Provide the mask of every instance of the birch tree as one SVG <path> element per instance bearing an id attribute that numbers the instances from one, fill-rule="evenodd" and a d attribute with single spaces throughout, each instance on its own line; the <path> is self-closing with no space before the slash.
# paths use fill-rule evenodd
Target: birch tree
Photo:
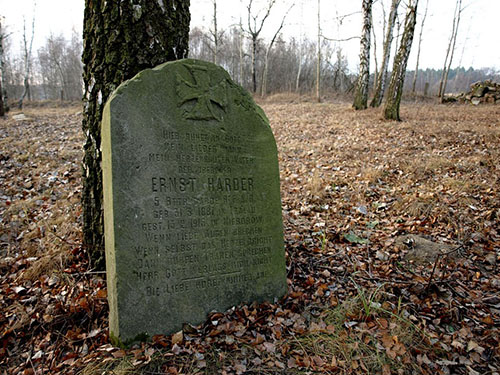
<path id="1" fill-rule="evenodd" d="M 373 35 L 373 52 L 375 69 L 374 74 L 374 86 L 376 86 L 376 83 L 378 79 L 378 69 L 377 50 L 377 44 L 376 37 L 375 26 L 373 20 L 373 13 L 372 15 L 371 26 L 371 31 Z"/>
<path id="2" fill-rule="evenodd" d="M 321 21 L 320 4 L 320 0 L 318 0 L 317 7 L 317 23 L 318 21 L 317 28 L 317 52 L 316 75 L 316 95 L 317 103 L 321 101 L 320 81 L 321 75 Z"/>
<path id="3" fill-rule="evenodd" d="M 83 33 L 84 41 L 83 61 L 84 65 L 84 107 L 82 128 L 86 139 L 84 146 L 82 202 L 83 210 L 83 231 L 84 243 L 89 251 L 94 265 L 98 268 L 103 268 L 104 255 L 101 152 L 101 139 L 100 132 L 102 111 L 110 94 L 123 81 L 131 78 L 143 69 L 151 68 L 163 62 L 187 57 L 190 16 L 189 9 L 189 0 L 154 1 L 144 0 L 116 1 L 94 0 L 85 0 L 84 27 Z"/>
<path id="4" fill-rule="evenodd" d="M 3 94 L 2 96 L 3 90 L 2 81 L 0 78 L 0 117 L 4 117 L 5 115 L 5 108 L 3 100 Z"/>
<path id="5" fill-rule="evenodd" d="M 241 0 L 240 1 L 240 7 L 239 28 L 239 42 L 238 46 L 239 58 L 239 84 L 243 86 L 244 82 L 243 60 L 244 54 L 243 50 L 244 46 L 244 31 L 241 12 L 242 12 Z"/>
<path id="6" fill-rule="evenodd" d="M 400 121 L 400 105 L 405 77 L 407 63 L 411 49 L 416 22 L 416 20 L 418 0 L 410 0 L 407 9 L 407 11 L 404 23 L 404 29 L 398 52 L 394 60 L 393 68 L 384 106 L 384 118 Z"/>
<path id="7" fill-rule="evenodd" d="M 377 107 L 381 105 L 384 94 L 387 78 L 387 66 L 388 66 L 393 38 L 393 30 L 397 15 L 397 9 L 401 0 L 392 0 L 389 16 L 386 29 L 386 32 L 383 45 L 383 53 L 382 60 L 377 79 L 373 97 L 371 103 L 370 102 L 371 107 Z"/>
<path id="8" fill-rule="evenodd" d="M 450 70 L 454 54 L 458 31 L 462 10 L 461 3 L 462 5 L 462 0 L 457 0 L 455 8 L 452 28 L 452 32 L 450 38 L 448 46 L 444 64 L 441 80 L 440 82 L 438 95 L 441 103 L 444 101 L 444 97 L 449 71 Z"/>
<path id="9" fill-rule="evenodd" d="M 300 33 L 298 57 L 298 62 L 297 73 L 295 79 L 295 92 L 298 93 L 300 92 L 300 79 L 302 70 L 303 60 L 304 35 L 303 30 L 303 21 L 301 17 L 300 22 Z M 304 4 L 302 0 L 300 3 L 300 13 L 303 14 L 304 6 Z"/>
<path id="10" fill-rule="evenodd" d="M 270 52 L 276 40 L 276 39 L 283 27 L 287 16 L 290 11 L 294 5 L 292 3 L 292 5 L 285 14 L 282 19 L 281 23 L 273 37 L 271 41 L 266 49 L 266 51 L 264 63 L 264 67 L 262 79 L 261 90 L 261 96 L 265 96 L 267 92 L 267 84 L 268 72 L 269 56 Z"/>
<path id="11" fill-rule="evenodd" d="M 46 98 L 55 98 L 59 96 L 60 100 L 77 100 L 81 99 L 82 91 L 81 76 L 82 76 L 81 53 L 82 42 L 79 35 L 75 31 L 70 41 L 66 40 L 62 34 L 56 35 L 50 35 L 47 39 L 45 45 L 38 49 L 38 68 L 43 84 L 44 93 Z"/>
<path id="12" fill-rule="evenodd" d="M 373 0 L 363 0 L 362 4 L 363 18 L 362 34 L 360 44 L 360 59 L 359 74 L 355 90 L 353 107 L 357 110 L 366 109 L 367 107 L 368 94 L 369 76 L 370 50 L 371 20 L 372 20 L 371 13 Z"/>
<path id="13" fill-rule="evenodd" d="M 418 73 L 419 66 L 419 62 L 421 47 L 422 38 L 424 25 L 427 15 L 428 8 L 428 4 L 429 0 L 427 0 L 423 18 L 420 27 L 419 39 L 417 53 L 415 72 L 414 73 L 412 85 L 412 93 L 414 94 L 416 90 L 416 84 Z"/>
<path id="14" fill-rule="evenodd" d="M 32 23 L 31 28 L 31 37 L 28 39 L 25 20 L 23 20 L 23 52 L 24 72 L 24 76 L 23 81 L 24 87 L 23 92 L 19 100 L 18 104 L 18 108 L 22 109 L 24 100 L 27 95 L 29 100 L 31 99 L 30 84 L 31 73 L 32 65 L 32 50 L 34 37 L 35 25 L 35 13 L 33 13 Z"/>
<path id="15" fill-rule="evenodd" d="M 224 34 L 219 31 L 218 27 L 217 6 L 217 0 L 212 0 L 213 10 L 212 23 L 212 27 L 209 31 L 212 47 L 210 45 L 209 47 L 212 53 L 212 62 L 217 65 L 218 61 L 218 57 L 221 38 L 221 36 Z"/>
<path id="16" fill-rule="evenodd" d="M 3 49 L 5 34 L 4 30 L 2 27 L 2 19 L 0 16 L 0 117 L 4 117 L 6 110 L 6 100 L 4 104 L 4 101 L 5 97 L 4 92 L 6 92 L 4 85 L 5 74 L 4 71 L 4 47 Z"/>
<path id="17" fill-rule="evenodd" d="M 252 89 L 255 94 L 257 91 L 257 79 L 256 75 L 257 57 L 258 39 L 260 35 L 263 28 L 265 22 L 269 16 L 272 8 L 276 2 L 276 0 L 270 0 L 267 7 L 264 12 L 264 15 L 259 19 L 260 12 L 253 14 L 252 8 L 253 4 L 253 0 L 249 0 L 247 8 L 247 29 L 245 30 L 249 36 L 251 40 L 251 61 Z"/>

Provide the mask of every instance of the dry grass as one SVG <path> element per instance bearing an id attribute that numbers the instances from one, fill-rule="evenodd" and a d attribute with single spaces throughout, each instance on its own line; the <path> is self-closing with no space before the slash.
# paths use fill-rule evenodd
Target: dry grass
<path id="1" fill-rule="evenodd" d="M 380 109 L 369 109 L 365 111 L 354 111 L 349 103 L 273 103 L 265 100 L 262 104 L 271 121 L 280 152 L 280 162 L 284 202 L 293 205 L 293 201 L 297 200 L 304 203 L 323 204 L 338 208 L 339 204 L 347 209 L 362 204 L 369 206 L 387 203 L 384 213 L 394 218 L 399 216 L 429 220 L 442 227 L 443 233 L 448 231 L 447 227 L 464 228 L 470 233 L 481 228 L 471 212 L 473 206 L 479 211 L 498 206 L 498 199 L 489 192 L 491 188 L 500 185 L 500 106 L 488 105 L 483 106 L 419 104 L 405 103 L 400 111 L 404 122 L 387 122 L 382 119 Z M 346 223 L 345 210 L 330 212 L 333 221 Z M 318 195 L 320 185 L 334 187 L 330 194 Z M 309 176 L 305 186 L 301 180 L 304 176 Z M 487 198 L 478 200 L 479 195 Z"/>
<path id="2" fill-rule="evenodd" d="M 390 369 L 391 373 L 411 373 L 417 369 L 412 363 L 409 352 L 416 350 L 428 350 L 429 346 L 424 333 L 411 322 L 405 309 L 401 306 L 394 306 L 383 298 L 380 290 L 375 290 L 370 293 L 360 288 L 357 294 L 336 307 L 322 310 L 318 319 L 310 324 L 309 331 L 301 336 L 297 336 L 291 344 L 294 351 L 309 358 L 314 368 L 314 362 L 324 362 L 326 368 L 330 369 L 332 373 L 352 373 L 354 369 L 366 374 L 379 374 Z"/>
<path id="3" fill-rule="evenodd" d="M 23 274 L 24 278 L 34 280 L 43 274 L 49 274 L 54 271 L 62 271 L 71 257 L 71 249 L 80 246 L 80 228 L 77 224 L 81 210 L 80 205 L 79 186 L 81 179 L 80 165 L 82 137 L 80 127 L 80 107 L 74 106 L 57 108 L 50 106 L 30 107 L 23 112 L 29 120 L 17 122 L 11 117 L 21 112 L 14 110 L 10 113 L 8 119 L 0 120 L 0 143 L 2 166 L 0 193 L 0 208 L 2 215 L 0 226 L 2 233 L 1 250 L 5 256 L 14 256 L 24 254 L 33 259 L 28 268 Z"/>
<path id="4" fill-rule="evenodd" d="M 497 193 L 500 182 L 500 106 L 442 106 L 431 104 L 405 104 L 402 108 L 403 123 L 382 121 L 379 108 L 356 112 L 349 103 L 314 103 L 313 99 L 290 95 L 277 95 L 261 101 L 275 134 L 279 151 L 282 197 L 285 214 L 294 219 L 285 221 L 285 235 L 291 255 L 298 243 L 304 251 L 312 250 L 327 259 L 336 254 L 345 254 L 332 271 L 328 285 L 345 283 L 346 274 L 356 278 L 360 272 L 368 273 L 374 263 L 382 263 L 370 253 L 370 246 L 387 251 L 389 256 L 397 256 L 396 246 L 389 245 L 399 234 L 417 232 L 427 236 L 438 236 L 450 244 L 461 241 L 471 235 L 491 232 L 500 225 L 500 204 Z M 61 108 L 27 108 L 25 114 L 33 120 L 17 123 L 10 119 L 0 121 L 0 232 L 1 257 L 33 257 L 23 272 L 23 279 L 35 280 L 44 274 L 60 273 L 71 259 L 73 249 L 80 245 L 81 231 L 80 183 L 82 151 L 81 116 L 79 107 Z M 317 368 L 334 373 L 352 372 L 365 373 L 411 373 L 414 369 L 407 353 L 432 352 L 422 332 L 416 328 L 404 306 L 383 290 L 358 288 L 356 294 L 352 285 L 337 292 L 342 294 L 338 306 L 308 306 L 293 319 L 301 320 L 298 331 L 294 322 L 287 335 L 278 340 L 276 353 L 264 353 L 269 364 L 294 358 L 309 359 L 298 368 L 286 362 L 287 370 L 262 366 L 248 366 L 246 373 L 306 373 Z M 134 358 L 129 355 L 104 361 L 93 360 L 82 374 L 137 374 L 160 373 L 170 366 L 180 373 L 193 374 L 197 373 L 210 374 L 229 370 L 248 357 L 256 357 L 253 346 L 237 341 L 230 346 L 222 338 L 204 354 L 205 367 L 191 354 L 173 356 L 171 350 L 156 350 L 148 363 L 134 364 Z M 370 245 L 346 244 L 340 235 L 352 232 L 370 240 Z M 19 320 L 26 326 L 30 318 L 19 309 Z M 306 314 L 314 307 L 319 314 Z M 481 271 L 481 277 L 489 276 L 486 269 Z M 311 265 L 319 260 L 311 258 Z"/>

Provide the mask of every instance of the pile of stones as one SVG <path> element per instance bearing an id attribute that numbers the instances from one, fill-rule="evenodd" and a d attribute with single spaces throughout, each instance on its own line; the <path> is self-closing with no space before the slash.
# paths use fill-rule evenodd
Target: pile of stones
<path id="1" fill-rule="evenodd" d="M 482 103 L 500 103 L 500 83 L 496 83 L 489 80 L 484 81 L 479 81 L 472 84 L 468 93 L 453 94 L 445 95 L 444 102 L 449 102 L 470 103 L 474 105 L 478 105 Z"/>

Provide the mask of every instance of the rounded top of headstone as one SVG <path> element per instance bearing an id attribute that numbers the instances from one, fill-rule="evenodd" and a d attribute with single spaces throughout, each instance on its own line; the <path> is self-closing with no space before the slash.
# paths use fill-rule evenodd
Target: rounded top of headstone
<path id="1" fill-rule="evenodd" d="M 251 95 L 243 88 L 234 82 L 226 71 L 221 67 L 209 62 L 193 59 L 183 59 L 164 63 L 152 69 L 143 70 L 131 79 L 124 82 L 113 92 L 107 103 L 113 103 L 123 97 L 128 99 L 132 96 L 139 100 L 147 96 L 150 103 L 157 103 L 160 96 L 164 97 L 166 104 L 174 105 L 180 110 L 182 119 L 190 121 L 211 121 L 220 122 L 232 111 L 248 111 L 256 113 L 262 119 L 262 123 L 268 126 L 269 121 L 260 107 L 256 105 Z"/>

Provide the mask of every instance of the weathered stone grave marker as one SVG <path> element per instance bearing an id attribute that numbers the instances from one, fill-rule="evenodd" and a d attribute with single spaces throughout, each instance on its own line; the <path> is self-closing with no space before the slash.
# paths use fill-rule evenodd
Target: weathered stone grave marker
<path id="1" fill-rule="evenodd" d="M 172 333 L 182 328 L 183 323 L 197 324 L 205 320 L 211 310 L 222 311 L 237 303 L 268 300 L 282 296 L 287 290 L 283 240 L 277 149 L 267 118 L 248 93 L 234 83 L 223 69 L 209 63 L 188 59 L 164 64 L 152 70 L 145 70 L 119 87 L 110 98 L 104 110 L 102 126 L 106 257 L 111 337 L 118 342 L 132 341 L 140 337 Z"/>

